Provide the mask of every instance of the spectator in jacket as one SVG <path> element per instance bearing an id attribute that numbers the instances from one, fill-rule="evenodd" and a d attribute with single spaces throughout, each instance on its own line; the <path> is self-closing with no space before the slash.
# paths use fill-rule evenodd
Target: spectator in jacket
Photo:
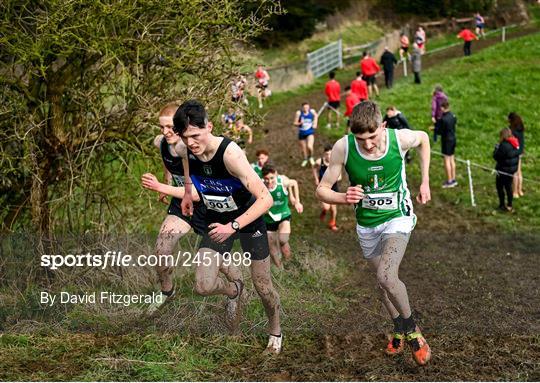
<path id="1" fill-rule="evenodd" d="M 457 36 L 457 38 L 463 39 L 464 43 L 463 49 L 464 51 L 464 56 L 470 56 L 471 54 L 471 48 L 472 40 L 478 40 L 478 38 L 473 32 L 468 29 L 464 27 Z"/>
<path id="2" fill-rule="evenodd" d="M 523 178 L 522 175 L 522 158 L 524 151 L 525 146 L 524 137 L 524 130 L 525 130 L 523 122 L 520 116 L 516 112 L 511 112 L 508 117 L 509 126 L 511 130 L 513 135 L 518 139 L 519 143 L 519 157 L 518 168 L 514 176 L 513 185 L 513 197 L 518 198 L 524 195 L 522 187 Z"/>
<path id="3" fill-rule="evenodd" d="M 434 89 L 432 97 L 431 108 L 431 113 L 432 121 L 434 125 L 434 142 L 438 141 L 437 140 L 438 125 L 439 121 L 442 116 L 442 112 L 441 105 L 443 101 L 448 101 L 448 97 L 444 92 L 442 86 L 437 84 Z"/>
<path id="4" fill-rule="evenodd" d="M 512 192 L 513 174 L 518 170 L 519 156 L 519 142 L 517 138 L 513 136 L 510 128 L 505 128 L 500 131 L 500 137 L 499 142 L 495 147 L 493 157 L 496 162 L 496 168 L 497 172 L 496 181 L 496 186 L 499 199 L 499 209 L 506 212 L 512 212 L 513 210 L 512 204 L 513 196 Z M 505 191 L 507 198 L 509 204 L 505 205 Z"/>
<path id="5" fill-rule="evenodd" d="M 386 110 L 386 114 L 383 120 L 386 124 L 386 128 L 397 129 L 412 129 L 404 115 L 394 106 L 389 106 Z M 405 158 L 408 164 L 411 160 L 410 151 L 407 151 Z"/>
<path id="6" fill-rule="evenodd" d="M 397 60 L 393 53 L 389 49 L 388 47 L 385 47 L 384 53 L 382 55 L 380 59 L 380 63 L 383 68 L 385 79 L 385 84 L 388 89 L 392 88 L 393 82 L 394 67 L 397 62 Z"/>
<path id="7" fill-rule="evenodd" d="M 411 58 L 412 68 L 414 75 L 414 83 L 419 84 L 421 83 L 420 73 L 421 69 L 421 56 L 422 54 L 420 48 L 419 49 L 417 42 L 413 43 L 413 48 Z"/>
<path id="8" fill-rule="evenodd" d="M 457 186 L 456 175 L 455 153 L 456 141 L 456 135 L 455 131 L 457 120 L 454 114 L 450 110 L 449 104 L 447 100 L 444 100 L 441 105 L 442 115 L 438 127 L 439 131 L 437 132 L 441 137 L 441 150 L 443 157 L 445 172 L 447 178 L 442 187 L 445 188 L 449 188 Z"/>
<path id="9" fill-rule="evenodd" d="M 369 54 L 366 50 L 363 54 L 363 57 L 360 63 L 361 65 L 361 71 L 364 79 L 368 85 L 369 96 L 373 98 L 373 93 L 374 91 L 377 97 L 379 94 L 379 90 L 376 84 L 376 75 L 380 70 L 380 68 L 376 62 Z"/>
<path id="10" fill-rule="evenodd" d="M 356 74 L 357 77 L 351 83 L 351 91 L 357 95 L 361 102 L 369 99 L 367 83 L 362 79 L 361 72 L 357 71 Z"/>

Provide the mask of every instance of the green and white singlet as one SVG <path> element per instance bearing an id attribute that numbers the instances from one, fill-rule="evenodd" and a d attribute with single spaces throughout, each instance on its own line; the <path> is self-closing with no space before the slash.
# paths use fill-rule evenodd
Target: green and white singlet
<path id="1" fill-rule="evenodd" d="M 273 199 L 273 206 L 269 209 L 268 213 L 264 215 L 264 219 L 267 224 L 279 222 L 291 215 L 291 211 L 289 207 L 289 203 L 288 192 L 284 186 L 282 177 L 278 175 L 277 178 L 276 185 L 273 189 L 269 191 Z"/>
<path id="2" fill-rule="evenodd" d="M 386 150 L 383 156 L 375 160 L 369 159 L 362 154 L 353 133 L 347 136 L 347 150 L 345 166 L 352 186 L 361 185 L 364 191 L 365 197 L 355 206 L 356 218 L 359 226 L 372 228 L 399 217 L 412 217 L 415 223 L 416 218 L 413 212 L 413 207 L 409 190 L 407 186 L 405 168 L 403 159 L 405 154 L 401 149 L 394 129 L 386 129 Z"/>
<path id="3" fill-rule="evenodd" d="M 252 167 L 261 179 L 263 178 L 262 171 L 262 167 L 259 166 L 258 162 L 255 162 L 251 164 Z"/>

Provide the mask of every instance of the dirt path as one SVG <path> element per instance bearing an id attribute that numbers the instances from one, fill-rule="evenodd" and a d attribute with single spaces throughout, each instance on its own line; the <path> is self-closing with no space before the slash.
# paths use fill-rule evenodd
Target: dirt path
<path id="1" fill-rule="evenodd" d="M 423 327 L 433 349 L 433 361 L 428 368 L 420 369 L 412 364 L 409 355 L 392 360 L 382 354 L 385 344 L 384 331 L 389 329 L 385 312 L 380 305 L 373 277 L 359 255 L 354 232 L 353 212 L 341 207 L 339 216 L 340 234 L 332 233 L 319 224 L 317 202 L 314 196 L 315 189 L 310 170 L 299 166 L 301 159 L 295 132 L 291 125 L 295 110 L 305 99 L 318 108 L 325 100 L 322 90 L 313 94 L 294 98 L 287 104 L 268 110 L 265 127 L 269 131 L 264 140 L 271 153 L 271 158 L 281 172 L 299 181 L 306 215 L 310 220 L 301 227 L 295 227 L 297 235 L 308 235 L 347 261 L 356 270 L 345 284 L 336 288 L 349 303 L 348 310 L 336 317 L 331 313 L 321 313 L 320 326 L 305 334 L 290 334 L 293 339 L 279 358 L 265 363 L 264 370 L 253 360 L 243 367 L 240 379 L 287 380 L 534 380 L 540 379 L 540 291 L 538 287 L 540 264 L 539 257 L 540 241 L 534 236 L 515 237 L 497 231 L 496 227 L 480 226 L 478 219 L 460 214 L 437 202 L 426 207 L 415 207 L 419 223 L 412 237 L 400 277 L 406 282 L 416 316 Z M 423 68 L 427 69 L 449 59 L 462 56 L 462 45 L 423 57 Z M 473 43 L 473 53 L 499 42 L 500 36 Z M 310 347 L 295 348 L 294 336 L 310 337 L 312 342 Z M 536 31 L 531 28 L 506 35 L 510 40 Z M 317 136 L 316 153 L 320 153 L 328 138 Z M 257 142 L 252 148 L 261 147 Z M 395 74 L 400 77 L 400 69 Z"/>

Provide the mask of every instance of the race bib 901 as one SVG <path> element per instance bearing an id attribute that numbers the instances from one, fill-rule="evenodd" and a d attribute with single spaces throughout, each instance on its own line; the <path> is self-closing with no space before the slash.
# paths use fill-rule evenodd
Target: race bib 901
<path id="1" fill-rule="evenodd" d="M 396 210 L 398 207 L 398 203 L 397 192 L 392 193 L 384 193 L 370 194 L 366 194 L 362 200 L 362 208 L 377 210 Z"/>
<path id="2" fill-rule="evenodd" d="M 219 212 L 228 212 L 237 210 L 238 208 L 232 196 L 222 196 L 206 195 L 202 194 L 205 206 L 209 209 Z"/>

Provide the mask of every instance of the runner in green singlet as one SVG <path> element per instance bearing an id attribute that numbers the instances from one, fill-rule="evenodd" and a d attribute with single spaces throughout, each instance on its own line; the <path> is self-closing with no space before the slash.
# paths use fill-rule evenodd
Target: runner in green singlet
<path id="1" fill-rule="evenodd" d="M 269 190 L 273 200 L 273 204 L 269 211 L 263 216 L 266 224 L 270 249 L 270 254 L 273 262 L 278 268 L 282 268 L 282 263 L 279 255 L 281 254 L 286 261 L 291 260 L 291 251 L 289 241 L 291 230 L 291 211 L 289 207 L 289 200 L 299 214 L 303 212 L 303 207 L 300 201 L 298 184 L 296 180 L 288 178 L 284 175 L 279 175 L 273 166 L 267 164 L 262 168 L 263 180 Z"/>
<path id="2" fill-rule="evenodd" d="M 393 335 L 386 348 L 387 354 L 394 355 L 404 351 L 404 340 L 410 345 L 413 357 L 417 364 L 424 365 L 429 361 L 431 354 L 430 348 L 413 318 L 405 285 L 398 277 L 399 266 L 403 257 L 410 235 L 416 223 L 410 192 L 407 186 L 404 159 L 405 153 L 412 148 L 418 148 L 422 179 L 417 202 L 424 204 L 430 200 L 429 175 L 430 148 L 428 135 L 422 131 L 386 129 L 378 105 L 370 101 L 365 101 L 355 106 L 351 116 L 351 133 L 337 141 L 333 148 L 329 166 L 317 189 L 317 196 L 321 201 L 332 204 L 353 204 L 355 208 L 359 243 L 365 257 L 376 274 L 378 283 L 383 294 L 383 302 L 394 323 Z M 332 188 L 344 167 L 352 184 L 345 193 L 334 192 Z"/>

